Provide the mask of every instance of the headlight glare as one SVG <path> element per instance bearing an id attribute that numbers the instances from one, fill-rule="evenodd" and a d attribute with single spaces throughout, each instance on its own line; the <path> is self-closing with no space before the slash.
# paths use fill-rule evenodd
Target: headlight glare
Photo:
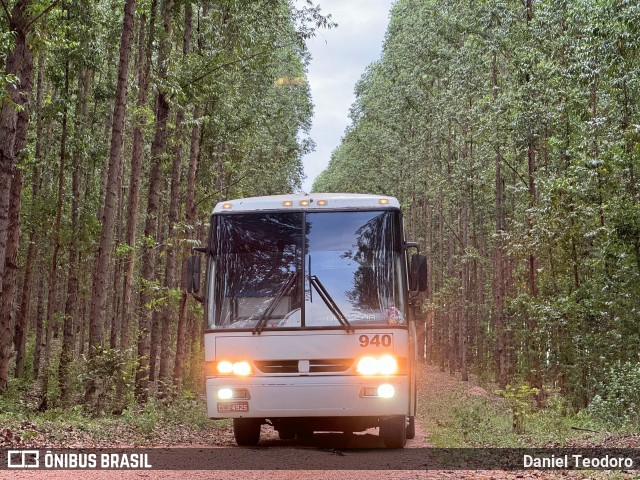
<path id="1" fill-rule="evenodd" d="M 247 376 L 252 373 L 252 369 L 250 363 L 246 361 L 238 361 L 234 362 L 223 360 L 217 363 L 216 369 L 218 374 L 225 375 L 230 375 Z"/>
<path id="2" fill-rule="evenodd" d="M 358 362 L 356 369 L 358 373 L 365 375 L 374 375 L 378 373 L 378 360 L 373 357 L 362 357 Z"/>
<path id="3" fill-rule="evenodd" d="M 240 376 L 246 376 L 250 374 L 251 374 L 251 367 L 249 363 L 245 361 L 241 361 L 239 362 L 235 362 L 233 365 L 233 373 Z"/>
<path id="4" fill-rule="evenodd" d="M 222 361 L 217 364 L 217 371 L 221 374 L 228 374 L 232 373 L 233 369 L 233 365 L 231 362 L 227 361 Z"/>
<path id="5" fill-rule="evenodd" d="M 398 362 L 396 358 L 390 355 L 385 355 L 379 358 L 373 357 L 362 357 L 358 362 L 356 368 L 357 372 L 363 375 L 391 375 L 397 373 L 398 369 Z"/>
<path id="6" fill-rule="evenodd" d="M 390 375 L 396 373 L 398 368 L 398 364 L 396 359 L 390 355 L 386 355 L 381 357 L 378 363 L 379 367 L 379 373 L 385 375 Z"/>

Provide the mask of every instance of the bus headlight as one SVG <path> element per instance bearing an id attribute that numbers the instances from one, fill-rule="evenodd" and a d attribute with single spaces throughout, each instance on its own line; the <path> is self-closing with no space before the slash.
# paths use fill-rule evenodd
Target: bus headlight
<path id="1" fill-rule="evenodd" d="M 247 376 L 252 373 L 252 369 L 250 364 L 246 361 L 231 362 L 229 361 L 221 361 L 217 363 L 216 368 L 218 374 L 227 375 L 233 374 L 240 376 Z"/>
<path id="2" fill-rule="evenodd" d="M 358 362 L 356 368 L 357 372 L 363 375 L 390 375 L 395 374 L 398 370 L 398 362 L 392 355 L 385 355 L 379 358 L 373 357 L 362 357 Z"/>
<path id="3" fill-rule="evenodd" d="M 235 375 L 243 376 L 247 376 L 251 374 L 251 367 L 249 363 L 245 361 L 239 361 L 241 362 L 236 362 L 233 364 L 233 368 L 232 370 Z"/>
<path id="4" fill-rule="evenodd" d="M 222 361 L 217 364 L 217 369 L 218 373 L 223 374 L 228 374 L 232 373 L 233 369 L 233 365 L 231 362 L 227 361 Z"/>
<path id="5" fill-rule="evenodd" d="M 396 359 L 390 355 L 385 355 L 379 359 L 378 366 L 379 364 L 379 373 L 383 375 L 391 375 L 397 372 L 398 368 L 398 364 Z"/>

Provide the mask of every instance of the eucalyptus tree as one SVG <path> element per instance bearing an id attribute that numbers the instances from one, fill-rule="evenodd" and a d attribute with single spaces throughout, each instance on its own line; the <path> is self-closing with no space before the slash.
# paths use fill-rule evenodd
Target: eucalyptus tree
<path id="1" fill-rule="evenodd" d="M 0 391 L 6 390 L 12 346 L 12 314 L 15 291 L 6 292 L 4 281 L 8 253 L 9 255 L 9 270 L 15 269 L 15 261 L 19 236 L 19 212 L 21 184 L 21 173 L 16 174 L 15 170 L 26 146 L 29 121 L 30 94 L 33 70 L 33 52 L 28 37 L 37 24 L 38 20 L 56 6 L 58 0 L 44 4 L 30 0 L 18 0 L 12 5 L 3 0 L 2 11 L 9 35 L 3 37 L 5 55 L 2 64 L 4 72 L 1 76 L 3 93 L 1 102 L 0 121 Z M 8 280 L 14 275 L 8 272 Z M 14 209 L 10 214 L 12 204 Z"/>
<path id="2" fill-rule="evenodd" d="M 630 2 L 565 1 L 507 2 L 440 2 L 404 0 L 394 4 L 381 59 L 369 67 L 358 84 L 349 126 L 329 165 L 313 185 L 316 190 L 358 190 L 397 195 L 405 208 L 408 229 L 425 241 L 430 260 L 429 296 L 426 306 L 427 358 L 464 374 L 467 363 L 478 370 L 493 366 L 499 384 L 520 380 L 538 388 L 557 383 L 576 405 L 585 406 L 604 380 L 601 373 L 609 365 L 634 359 L 633 312 L 637 312 L 638 155 L 632 145 L 637 140 L 638 54 L 637 44 L 638 14 Z"/>
<path id="3" fill-rule="evenodd" d="M 150 332 L 151 312 L 147 306 L 151 299 L 151 290 L 156 279 L 156 267 L 155 242 L 157 233 L 158 217 L 162 176 L 161 165 L 167 144 L 167 126 L 170 112 L 169 95 L 165 84 L 168 76 L 169 59 L 172 47 L 174 4 L 173 0 L 166 0 L 162 2 L 160 18 L 163 28 L 158 51 L 156 74 L 158 78 L 159 87 L 155 93 L 155 108 L 154 135 L 151 148 L 151 164 L 149 174 L 146 215 L 144 234 L 145 240 L 142 251 L 141 274 L 141 280 L 139 294 L 141 310 L 139 314 L 138 327 L 138 359 L 139 365 L 136 374 L 136 397 L 142 401 L 146 401 L 148 394 L 150 343 Z"/>
<path id="4" fill-rule="evenodd" d="M 95 355 L 104 342 L 103 336 L 105 324 L 108 274 L 113 238 L 114 223 L 115 217 L 117 177 L 121 168 L 125 116 L 128 81 L 128 72 L 133 34 L 135 9 L 135 0 L 125 0 L 123 22 L 120 46 L 117 81 L 113 110 L 113 121 L 111 129 L 111 141 L 109 155 L 108 171 L 106 177 L 106 189 L 104 197 L 104 208 L 102 208 L 102 226 L 96 264 L 93 277 L 93 288 L 91 298 L 89 337 L 90 354 Z M 90 378 L 85 391 L 85 397 L 88 401 L 95 393 L 95 383 Z"/>
<path id="5" fill-rule="evenodd" d="M 157 387 L 147 383 L 145 362 L 150 362 L 149 334 L 152 318 L 160 318 L 157 346 L 161 347 L 159 391 L 168 384 L 175 340 L 174 383 L 182 383 L 186 358 L 198 352 L 196 309 L 188 307 L 184 292 L 177 310 L 179 266 L 190 245 L 200 242 L 209 213 L 204 207 L 223 196 L 279 193 L 299 188 L 303 174 L 300 157 L 314 145 L 307 137 L 312 108 L 305 77 L 308 55 L 304 42 L 317 29 L 334 25 L 315 5 L 298 8 L 284 0 L 262 2 L 206 2 L 141 0 L 84 2 L 1 0 L 0 26 L 13 32 L 0 37 L 2 72 L 2 183 L 0 218 L 1 278 L 10 285 L 1 290 L 0 329 L 0 387 L 5 388 L 14 343 L 17 376 L 39 377 L 43 386 L 43 410 L 60 400 L 63 406 L 79 394 L 69 372 L 77 370 L 84 381 L 84 398 L 95 409 L 105 409 L 113 382 L 117 391 L 116 411 L 132 397 L 125 387 L 126 374 L 136 369 L 140 401 Z M 36 99 L 37 121 L 31 126 L 27 121 L 30 94 Z M 25 371 L 27 342 L 36 341 L 32 369 Z M 132 362 L 128 355 L 133 333 L 139 341 L 137 358 Z M 38 53 L 38 80 L 32 89 L 33 49 Z M 105 343 L 106 318 L 111 322 L 109 345 Z M 148 192 L 146 205 L 140 206 L 140 190 Z M 137 47 L 134 63 L 129 61 L 134 43 Z M 18 237 L 21 222 L 27 235 Z M 62 338 L 56 335 L 61 320 Z M 48 394 L 60 391 L 58 399 Z"/>
<path id="6" fill-rule="evenodd" d="M 178 234 L 184 224 L 190 232 L 197 233 L 197 208 L 228 195 L 252 195 L 287 191 L 299 187 L 302 175 L 301 156 L 311 144 L 298 141 L 299 131 L 308 130 L 311 110 L 304 68 L 305 47 L 300 37 L 305 35 L 294 24 L 295 13 L 287 1 L 268 2 L 269 9 L 254 3 L 218 2 L 192 11 L 188 6 L 179 15 L 176 8 L 173 24 L 182 25 L 182 48 L 173 48 L 166 56 L 167 75 L 161 85 L 166 91 L 171 121 L 168 125 L 176 139 L 166 153 L 172 156 L 170 193 L 168 197 L 169 231 L 167 241 L 159 243 L 151 221 L 155 216 L 154 210 L 147 209 L 145 234 L 143 247 L 139 307 L 139 334 L 137 389 L 138 397 L 144 402 L 146 391 L 146 357 L 155 357 L 150 344 L 148 319 L 154 309 L 160 309 L 161 327 L 159 338 L 161 349 L 159 379 L 165 387 L 169 380 L 170 340 L 174 333 L 177 337 L 173 381 L 178 385 L 182 380 L 184 359 L 188 343 L 186 294 L 181 295 L 177 311 L 173 299 L 179 285 L 177 279 L 178 256 L 186 252 L 178 249 L 179 241 L 188 244 L 194 240 L 179 240 L 192 234 Z M 150 253 L 163 249 L 164 276 L 162 280 L 153 273 Z M 187 143 L 183 139 L 190 124 L 189 163 L 185 170 L 182 159 Z M 161 187 L 155 183 L 155 155 L 152 147 L 152 171 L 149 184 L 150 193 Z M 193 13 L 198 16 L 197 28 L 190 39 Z M 186 192 L 186 208 L 180 208 L 180 191 Z M 319 10 L 299 15 L 319 18 Z M 188 115 L 186 106 L 195 105 L 192 115 Z M 172 319 L 178 316 L 177 326 Z M 201 200 L 196 199 L 201 190 Z"/>

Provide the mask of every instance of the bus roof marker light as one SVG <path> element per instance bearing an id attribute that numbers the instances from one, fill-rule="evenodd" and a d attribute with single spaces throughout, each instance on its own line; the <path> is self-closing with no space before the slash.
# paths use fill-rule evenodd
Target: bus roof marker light
<path id="1" fill-rule="evenodd" d="M 388 204 L 389 203 L 389 199 L 385 198 L 380 198 L 378 201 L 379 204 L 384 205 Z"/>
<path id="2" fill-rule="evenodd" d="M 222 207 L 224 209 L 230 209 L 232 206 L 232 204 L 230 203 L 224 203 Z"/>
<path id="3" fill-rule="evenodd" d="M 317 203 L 317 205 L 322 206 L 326 206 L 328 202 L 326 201 L 328 200 L 318 200 Z"/>
<path id="4" fill-rule="evenodd" d="M 286 207 L 290 207 L 293 206 L 293 201 L 289 200 L 287 200 L 282 202 L 282 205 Z"/>
<path id="5" fill-rule="evenodd" d="M 309 206 L 310 202 L 309 200 L 302 200 L 299 202 L 300 206 Z"/>

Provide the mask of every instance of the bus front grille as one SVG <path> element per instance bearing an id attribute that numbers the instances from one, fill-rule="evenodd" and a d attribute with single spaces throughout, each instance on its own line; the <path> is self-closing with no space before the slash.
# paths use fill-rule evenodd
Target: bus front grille
<path id="1" fill-rule="evenodd" d="M 298 373 L 298 360 L 266 360 L 264 361 L 256 361 L 254 362 L 257 369 L 264 373 Z"/>
<path id="2" fill-rule="evenodd" d="M 353 363 L 354 359 L 315 359 L 310 361 L 310 367 L 309 371 L 312 373 L 335 372 L 341 372 L 345 371 L 349 369 Z"/>
<path id="3" fill-rule="evenodd" d="M 299 365 L 304 361 L 292 360 L 263 360 L 254 362 L 255 366 L 261 373 L 274 374 L 320 373 L 335 373 L 347 371 L 352 365 L 355 359 L 312 359 L 308 361 L 308 370 L 300 371 Z"/>

